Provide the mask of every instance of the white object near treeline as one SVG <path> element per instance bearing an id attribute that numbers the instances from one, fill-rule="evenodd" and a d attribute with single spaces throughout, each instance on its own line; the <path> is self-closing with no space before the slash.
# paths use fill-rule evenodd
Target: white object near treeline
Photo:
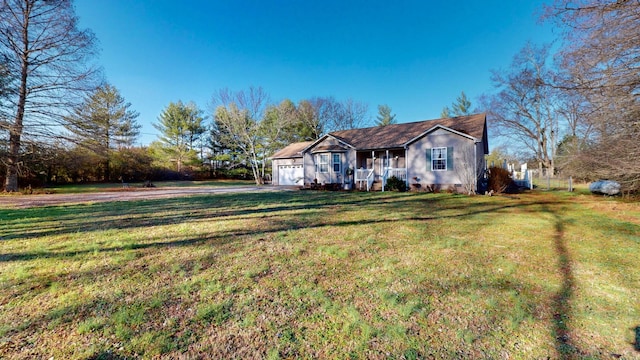
<path id="1" fill-rule="evenodd" d="M 618 182 L 610 180 L 600 180 L 593 182 L 589 185 L 589 189 L 592 193 L 609 195 L 611 196 L 619 194 L 621 186 Z"/>

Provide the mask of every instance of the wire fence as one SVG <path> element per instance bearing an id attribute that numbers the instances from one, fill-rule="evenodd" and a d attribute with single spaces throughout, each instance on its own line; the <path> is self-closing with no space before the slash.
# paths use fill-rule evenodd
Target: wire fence
<path id="1" fill-rule="evenodd" d="M 519 187 L 524 188 L 535 189 L 547 191 L 574 191 L 575 184 L 571 176 L 559 174 L 551 174 L 543 169 L 543 171 L 535 170 L 528 170 L 520 172 L 514 171 L 512 173 L 512 178 Z"/>
<path id="2" fill-rule="evenodd" d="M 544 169 L 543 171 L 535 170 L 531 170 L 531 181 L 534 188 L 539 190 L 550 191 L 574 191 L 575 185 L 574 181 L 572 177 L 568 175 L 558 174 L 552 174 Z"/>

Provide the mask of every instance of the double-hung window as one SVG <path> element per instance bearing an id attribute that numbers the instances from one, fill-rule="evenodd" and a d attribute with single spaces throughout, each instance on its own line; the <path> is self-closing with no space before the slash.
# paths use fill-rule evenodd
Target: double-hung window
<path id="1" fill-rule="evenodd" d="M 327 173 L 329 170 L 329 154 L 319 154 L 317 160 L 317 171 L 321 173 Z"/>
<path id="2" fill-rule="evenodd" d="M 333 172 L 336 173 L 340 173 L 341 169 L 341 158 L 340 154 L 332 154 Z"/>
<path id="3" fill-rule="evenodd" d="M 446 146 L 441 148 L 435 148 L 431 149 L 431 167 L 432 171 L 447 171 L 447 150 Z"/>

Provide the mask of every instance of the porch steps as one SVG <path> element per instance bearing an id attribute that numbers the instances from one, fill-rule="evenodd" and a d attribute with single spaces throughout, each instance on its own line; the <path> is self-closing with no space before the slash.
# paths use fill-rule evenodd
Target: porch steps
<path id="1" fill-rule="evenodd" d="M 381 191 L 382 189 L 382 184 L 381 180 L 374 180 L 374 181 L 372 184 L 370 191 Z M 355 189 L 359 191 L 365 191 L 366 193 L 366 185 L 363 184 L 362 189 L 358 184 Z"/>

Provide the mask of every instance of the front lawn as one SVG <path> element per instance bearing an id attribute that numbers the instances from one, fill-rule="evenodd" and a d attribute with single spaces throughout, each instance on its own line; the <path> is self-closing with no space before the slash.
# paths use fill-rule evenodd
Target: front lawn
<path id="1" fill-rule="evenodd" d="M 0 210 L 0 358 L 214 358 L 522 358 L 585 358 L 640 357 L 637 339 L 640 335 L 640 266 L 640 204 L 582 194 L 533 193 L 511 197 L 470 197 L 447 194 L 314 192 L 302 191 L 210 195 L 157 200 L 37 208 Z"/>

